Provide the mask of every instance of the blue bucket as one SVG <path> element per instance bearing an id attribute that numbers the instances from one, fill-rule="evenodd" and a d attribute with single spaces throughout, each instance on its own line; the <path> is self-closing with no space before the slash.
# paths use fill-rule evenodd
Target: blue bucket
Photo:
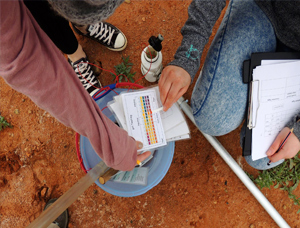
<path id="1" fill-rule="evenodd" d="M 175 142 L 170 142 L 165 146 L 157 149 L 154 154 L 154 157 L 147 163 L 143 166 L 149 168 L 147 184 L 146 186 L 127 184 L 120 183 L 109 181 L 103 185 L 100 184 L 99 179 L 95 182 L 99 187 L 110 194 L 122 197 L 132 197 L 140 195 L 145 193 L 151 189 L 158 184 L 164 177 L 169 169 L 173 158 L 175 146 Z M 87 171 L 92 168 L 100 162 L 101 158 L 96 154 L 87 138 L 83 136 L 80 136 L 80 151 L 84 166 Z M 107 103 L 112 100 L 116 93 L 111 91 L 100 99 L 96 101 L 101 110 L 102 109 L 107 106 Z M 114 116 L 108 108 L 107 108 L 102 111 L 108 118 L 114 122 L 116 121 Z M 114 89 L 118 94 L 122 91 L 126 91 L 128 89 Z"/>

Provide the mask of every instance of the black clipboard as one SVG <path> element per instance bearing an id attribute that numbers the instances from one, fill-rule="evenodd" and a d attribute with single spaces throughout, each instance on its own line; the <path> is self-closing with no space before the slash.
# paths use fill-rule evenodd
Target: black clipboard
<path id="1" fill-rule="evenodd" d="M 248 84 L 248 96 L 247 101 L 246 118 L 246 122 L 249 118 L 249 114 L 250 114 L 249 110 L 250 104 L 251 89 L 251 85 L 253 69 L 256 67 L 261 65 L 261 61 L 264 60 L 273 60 L 296 59 L 300 59 L 300 52 L 268 52 L 266 53 L 254 53 L 252 54 L 250 59 L 249 60 L 245 60 L 243 64 L 243 82 Z M 243 151 L 242 155 L 245 156 L 251 155 L 252 132 L 252 130 L 247 127 L 246 127 L 245 130 L 245 136 L 243 144 Z"/>

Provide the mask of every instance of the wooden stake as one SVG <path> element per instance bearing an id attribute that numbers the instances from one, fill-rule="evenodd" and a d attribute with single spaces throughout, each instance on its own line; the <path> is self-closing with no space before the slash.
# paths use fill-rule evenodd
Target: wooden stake
<path id="1" fill-rule="evenodd" d="M 118 172 L 119 171 L 112 168 L 111 168 L 107 170 L 103 175 L 99 177 L 99 181 L 101 184 L 105 184 L 110 178 Z"/>

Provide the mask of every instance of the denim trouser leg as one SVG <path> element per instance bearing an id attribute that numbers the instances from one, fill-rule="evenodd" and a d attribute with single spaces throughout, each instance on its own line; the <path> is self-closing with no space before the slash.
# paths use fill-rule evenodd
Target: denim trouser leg
<path id="1" fill-rule="evenodd" d="M 199 128 L 206 134 L 217 136 L 226 134 L 235 129 L 242 123 L 246 109 L 247 95 L 247 85 L 242 82 L 242 69 L 243 61 L 250 58 L 252 52 L 262 52 L 275 51 L 276 47 L 276 39 L 273 28 L 266 16 L 254 2 L 253 0 L 249 1 L 232 0 L 229 4 L 223 20 L 211 45 L 209 50 L 201 73 L 195 85 L 191 100 L 194 117 Z"/>
<path id="2" fill-rule="evenodd" d="M 201 131 L 207 134 L 217 136 L 226 134 L 237 128 L 242 122 L 245 116 L 248 88 L 242 81 L 242 71 L 243 61 L 250 58 L 252 52 L 270 52 L 276 50 L 276 37 L 272 26 L 268 19 L 265 15 L 253 0 L 242 1 L 238 0 L 232 0 L 229 4 L 223 20 L 209 49 L 203 68 L 194 88 L 191 100 L 194 118 Z M 246 160 L 253 168 L 262 169 L 270 168 L 277 164 L 275 163 L 267 167 L 267 158 L 253 162 L 250 155 Z"/>
<path id="3" fill-rule="evenodd" d="M 279 162 L 272 163 L 269 165 L 266 164 L 270 161 L 269 160 L 268 157 L 265 157 L 255 161 L 252 160 L 252 156 L 245 156 L 245 159 L 249 165 L 256 169 L 261 170 L 265 170 L 275 167 L 284 162 L 284 159 L 277 161 Z"/>

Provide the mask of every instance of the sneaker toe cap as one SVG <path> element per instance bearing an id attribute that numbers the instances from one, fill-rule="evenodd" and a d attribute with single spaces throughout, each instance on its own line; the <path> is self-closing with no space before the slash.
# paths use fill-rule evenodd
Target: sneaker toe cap
<path id="1" fill-rule="evenodd" d="M 127 44 L 127 41 L 125 36 L 121 33 L 120 32 L 116 38 L 114 45 L 115 50 L 116 49 L 125 48 Z"/>

